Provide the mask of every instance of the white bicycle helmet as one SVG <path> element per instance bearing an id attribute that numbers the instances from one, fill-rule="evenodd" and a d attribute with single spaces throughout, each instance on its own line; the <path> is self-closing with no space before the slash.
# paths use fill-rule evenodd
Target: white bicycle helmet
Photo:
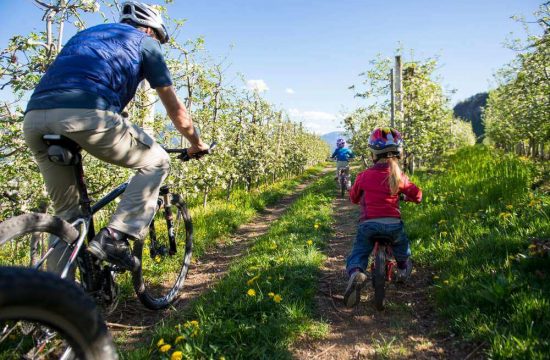
<path id="1" fill-rule="evenodd" d="M 166 28 L 162 20 L 160 13 L 151 6 L 137 1 L 129 0 L 122 3 L 122 9 L 119 22 L 123 22 L 125 20 L 129 20 L 134 24 L 152 28 L 158 36 L 160 42 L 163 44 L 169 40 L 169 36 Z"/>

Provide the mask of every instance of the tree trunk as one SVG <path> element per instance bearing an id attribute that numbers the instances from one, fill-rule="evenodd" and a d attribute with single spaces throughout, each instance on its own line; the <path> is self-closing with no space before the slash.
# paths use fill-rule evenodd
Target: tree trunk
<path id="1" fill-rule="evenodd" d="M 208 196 L 209 190 L 208 188 L 204 191 L 203 196 L 203 208 L 206 208 Z"/>
<path id="2" fill-rule="evenodd" d="M 231 193 L 233 185 L 233 179 L 232 177 L 229 181 L 227 188 L 226 195 L 226 201 L 230 201 Z"/>

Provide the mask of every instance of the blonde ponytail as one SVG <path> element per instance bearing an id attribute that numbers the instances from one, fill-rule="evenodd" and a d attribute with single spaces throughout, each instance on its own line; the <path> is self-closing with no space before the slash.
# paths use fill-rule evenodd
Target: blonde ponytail
<path id="1" fill-rule="evenodd" d="M 399 190 L 399 186 L 401 185 L 402 179 L 402 172 L 399 166 L 398 159 L 394 157 L 387 158 L 390 168 L 390 173 L 387 180 L 389 184 L 391 194 L 394 195 L 398 194 Z"/>

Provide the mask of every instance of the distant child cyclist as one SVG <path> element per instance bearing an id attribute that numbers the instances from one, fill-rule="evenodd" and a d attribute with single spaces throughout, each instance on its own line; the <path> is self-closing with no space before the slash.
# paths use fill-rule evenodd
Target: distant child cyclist
<path id="1" fill-rule="evenodd" d="M 412 270 L 411 254 L 409 241 L 405 233 L 399 206 L 399 198 L 402 193 L 405 200 L 420 203 L 422 198 L 422 191 L 403 174 L 397 161 L 402 157 L 403 147 L 403 141 L 399 132 L 391 128 L 376 128 L 371 134 L 369 140 L 369 147 L 374 165 L 358 175 L 350 192 L 350 198 L 353 203 L 361 205 L 362 211 L 361 217 L 353 247 L 347 259 L 346 269 L 350 278 L 344 296 L 345 306 L 352 307 L 357 305 L 360 299 L 360 294 L 367 281 L 366 271 L 369 257 L 375 244 L 370 240 L 374 234 L 390 235 L 393 239 L 393 254 L 397 262 L 397 282 L 403 282 L 409 277 Z"/>
<path id="2" fill-rule="evenodd" d="M 335 179 L 337 180 L 340 169 L 343 168 L 346 170 L 346 174 L 349 179 L 349 160 L 355 157 L 354 153 L 350 149 L 346 147 L 346 141 L 342 138 L 338 138 L 336 144 L 337 148 L 336 148 L 331 157 L 332 159 L 336 159 L 337 163 L 336 165 L 337 169 L 336 170 L 336 175 Z"/>

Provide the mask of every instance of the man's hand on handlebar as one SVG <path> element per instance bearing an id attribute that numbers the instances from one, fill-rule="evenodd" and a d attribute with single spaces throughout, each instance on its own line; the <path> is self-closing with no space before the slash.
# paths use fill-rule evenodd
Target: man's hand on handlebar
<path id="1" fill-rule="evenodd" d="M 209 150 L 210 148 L 210 146 L 205 144 L 201 141 L 196 145 L 191 145 L 187 150 L 188 155 L 191 157 L 195 154 L 199 152 Z"/>

